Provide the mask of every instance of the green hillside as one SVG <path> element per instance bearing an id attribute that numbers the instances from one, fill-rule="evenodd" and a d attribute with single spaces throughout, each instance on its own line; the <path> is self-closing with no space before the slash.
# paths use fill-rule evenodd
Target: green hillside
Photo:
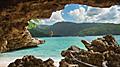
<path id="1" fill-rule="evenodd" d="M 52 31 L 53 32 L 53 36 L 78 36 L 79 34 L 79 36 L 94 35 L 103 35 L 108 34 L 119 35 L 120 33 L 120 24 L 116 24 L 106 23 L 79 23 L 65 22 L 59 22 L 53 25 L 48 26 L 46 25 L 40 25 L 35 28 L 31 29 L 29 29 L 29 30 L 33 36 L 50 36 L 50 32 Z"/>
<path id="2" fill-rule="evenodd" d="M 116 25 L 118 24 L 96 24 L 96 25 L 86 28 L 82 29 L 84 30 L 79 31 L 79 33 L 77 34 L 82 35 L 101 35 L 108 34 L 119 35 L 120 33 L 120 24 Z"/>

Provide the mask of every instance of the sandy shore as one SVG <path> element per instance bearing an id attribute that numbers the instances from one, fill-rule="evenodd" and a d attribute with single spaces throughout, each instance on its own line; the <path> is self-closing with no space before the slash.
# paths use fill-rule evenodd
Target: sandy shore
<path id="1" fill-rule="evenodd" d="M 15 61 L 17 59 L 22 57 L 14 58 L 16 57 L 9 57 L 11 58 L 3 57 L 5 58 L 1 57 L 3 58 L 0 57 L 0 67 L 7 67 L 10 63 Z"/>
<path id="2" fill-rule="evenodd" d="M 11 61 L 12 63 L 15 59 L 10 58 L 12 59 L 6 58 L 0 58 L 0 67 L 7 67 L 8 65 L 8 63 L 9 65 Z"/>

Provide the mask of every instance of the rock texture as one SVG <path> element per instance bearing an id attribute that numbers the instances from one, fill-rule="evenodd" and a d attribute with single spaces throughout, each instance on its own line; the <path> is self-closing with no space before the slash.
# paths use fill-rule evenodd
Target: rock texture
<path id="1" fill-rule="evenodd" d="M 93 40 L 90 44 L 88 41 L 82 40 L 82 42 L 88 50 L 84 50 L 79 48 L 75 46 L 71 46 L 71 47 L 64 51 L 63 50 L 61 54 L 64 58 L 65 56 L 65 58 L 61 60 L 60 65 L 60 67 L 68 67 L 72 65 L 76 65 L 76 67 L 120 67 L 120 48 L 117 43 L 115 39 L 112 35 L 107 35 L 101 38 L 97 38 L 99 39 Z"/>
<path id="2" fill-rule="evenodd" d="M 52 12 L 58 10 L 63 9 L 64 7 L 64 5 L 71 3 L 85 4 L 93 6 L 102 7 L 110 7 L 111 5 L 120 4 L 120 1 L 118 0 L 73 0 L 75 1 L 71 0 L 0 0 L 0 52 L 3 52 L 8 51 L 14 49 L 20 48 L 22 47 L 33 46 L 32 39 L 31 35 L 29 33 L 26 29 L 27 24 L 28 26 L 27 21 L 31 20 L 29 19 L 38 18 L 49 18 Z"/>
<path id="3" fill-rule="evenodd" d="M 29 19 L 40 17 L 42 17 L 40 18 L 46 17 L 46 18 L 50 16 L 53 10 L 49 8 L 53 8 L 53 5 L 55 8 L 54 4 L 49 3 L 49 4 L 44 3 L 44 4 L 43 6 L 43 1 L 35 0 L 31 1 L 33 0 L 29 1 L 31 0 L 21 0 L 18 2 L 17 2 L 18 0 L 13 0 L 13 2 L 8 0 L 6 1 L 10 3 L 9 4 L 7 3 L 8 6 L 5 6 L 3 10 L 2 8 L 0 11 L 0 52 L 4 52 L 17 49 L 20 48 L 29 47 L 38 45 L 38 43 L 34 43 L 34 41 L 32 37 L 28 31 L 26 27 L 28 25 L 27 21 L 28 23 Z M 0 2 L 1 4 L 1 0 Z M 2 2 L 4 2 L 3 0 Z"/>
<path id="4" fill-rule="evenodd" d="M 16 27 L 12 27 L 12 28 L 13 29 L 7 28 L 11 30 L 8 30 L 8 32 L 3 34 L 1 37 L 0 44 L 0 52 L 4 52 L 18 49 L 23 48 L 31 47 L 35 47 L 39 44 L 45 43 L 44 42 L 43 40 L 40 40 L 33 38 L 32 37 L 28 30 L 26 28 L 25 30 L 14 28 Z"/>
<path id="5" fill-rule="evenodd" d="M 54 61 L 53 60 L 49 58 L 48 60 L 44 61 L 40 59 L 36 58 L 35 57 L 30 55 L 31 56 L 25 56 L 21 59 L 17 59 L 13 62 L 8 65 L 8 67 L 56 67 L 54 65 Z"/>

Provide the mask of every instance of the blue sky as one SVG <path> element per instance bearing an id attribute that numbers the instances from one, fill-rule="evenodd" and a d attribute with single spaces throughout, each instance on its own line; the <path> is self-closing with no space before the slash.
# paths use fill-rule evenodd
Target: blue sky
<path id="1" fill-rule="evenodd" d="M 51 25 L 57 22 L 66 21 L 70 21 L 76 23 L 94 23 L 92 22 L 97 23 L 116 23 L 116 24 L 120 23 L 120 6 L 117 5 L 113 6 L 109 7 L 111 8 L 105 8 L 93 7 L 85 5 L 75 4 L 68 4 L 64 7 L 65 8 L 59 11 L 53 12 L 50 18 L 45 19 L 41 20 L 43 21 L 43 24 Z"/>
<path id="2" fill-rule="evenodd" d="M 69 4 L 71 5 L 66 5 L 64 10 L 63 8 L 62 15 L 63 19 L 70 21 L 76 20 L 75 19 L 71 14 L 70 16 L 69 12 L 76 9 L 84 8 L 87 12 L 88 6 L 84 5 L 74 4 Z"/>

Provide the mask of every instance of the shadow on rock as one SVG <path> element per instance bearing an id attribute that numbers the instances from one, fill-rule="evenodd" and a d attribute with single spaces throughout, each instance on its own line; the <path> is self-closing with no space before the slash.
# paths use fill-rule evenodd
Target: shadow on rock
<path id="1" fill-rule="evenodd" d="M 8 65 L 8 67 L 56 67 L 54 65 L 54 61 L 53 60 L 49 58 L 48 60 L 44 61 L 40 59 L 33 57 L 35 56 L 28 55 L 30 56 L 25 56 L 21 59 L 17 59 L 13 62 Z"/>
<path id="2" fill-rule="evenodd" d="M 75 46 L 72 46 L 66 50 L 61 52 L 61 55 L 65 58 L 61 60 L 60 63 L 60 67 L 120 67 L 120 48 L 114 37 L 111 35 L 107 35 L 101 38 L 98 38 L 92 41 L 93 42 L 89 42 L 85 40 L 80 41 L 85 45 L 85 47 L 89 50 L 84 50 L 79 48 Z"/>

